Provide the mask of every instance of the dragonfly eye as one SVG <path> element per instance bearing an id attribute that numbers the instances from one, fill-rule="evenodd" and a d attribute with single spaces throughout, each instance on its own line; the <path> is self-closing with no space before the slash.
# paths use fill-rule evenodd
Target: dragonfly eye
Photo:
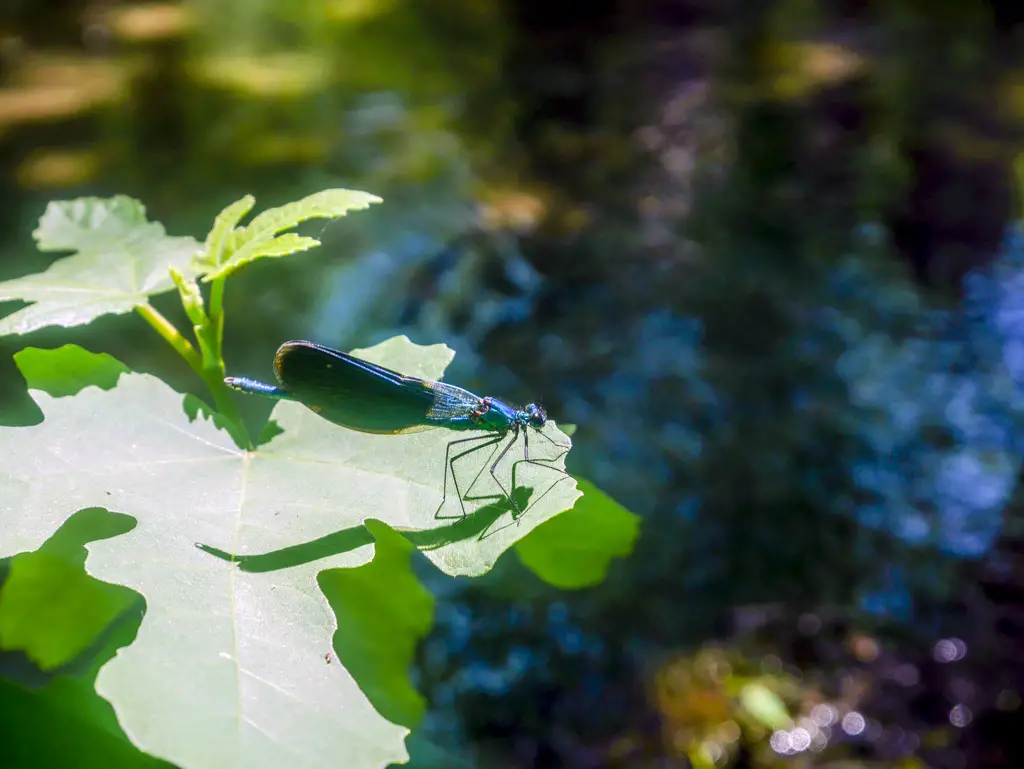
<path id="1" fill-rule="evenodd" d="M 525 410 L 530 424 L 536 428 L 541 428 L 546 424 L 547 418 L 546 412 L 539 406 L 535 404 L 528 404 Z"/>

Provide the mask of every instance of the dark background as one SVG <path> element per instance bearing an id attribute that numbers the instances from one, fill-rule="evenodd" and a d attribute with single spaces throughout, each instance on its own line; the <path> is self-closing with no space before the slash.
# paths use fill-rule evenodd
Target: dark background
<path id="1" fill-rule="evenodd" d="M 416 739 L 444 748 L 469 767 L 873 766 L 1024 767 L 1024 521 L 1020 483 L 1024 368 L 1024 241 L 1014 227 L 1022 209 L 1014 169 L 1024 126 L 1024 8 L 1018 2 L 797 0 L 554 3 L 487 0 L 401 0 L 156 3 L 4 0 L 0 4 L 0 280 L 43 269 L 29 235 L 49 199 L 122 193 L 138 196 L 171 233 L 203 237 L 217 210 L 250 191 L 263 209 L 333 185 L 372 191 L 386 204 L 313 231 L 326 245 L 292 260 L 258 262 L 232 283 L 228 306 L 229 367 L 264 375 L 281 340 L 306 337 L 341 348 L 367 346 L 398 332 L 459 351 L 448 379 L 517 401 L 540 398 L 558 421 L 577 423 L 575 469 L 645 518 L 638 550 L 595 589 L 566 594 L 546 587 L 507 556 L 485 580 L 437 583 L 439 620 L 414 673 L 432 708 Z M 16 423 L 29 404 L 10 356 L 23 346 L 76 342 L 199 393 L 200 384 L 137 317 L 0 340 L 0 417 Z M 744 721 L 733 684 L 753 677 L 787 691 L 810 745 Z M 178 320 L 173 295 L 157 305 Z"/>

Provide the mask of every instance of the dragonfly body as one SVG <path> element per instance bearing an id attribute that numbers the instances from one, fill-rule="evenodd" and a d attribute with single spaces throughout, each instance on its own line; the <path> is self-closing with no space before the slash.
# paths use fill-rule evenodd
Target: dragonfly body
<path id="1" fill-rule="evenodd" d="M 482 431 L 486 434 L 450 441 L 446 453 L 446 465 L 450 468 L 458 492 L 458 482 L 454 476 L 454 460 L 477 449 L 498 443 L 511 431 L 514 435 L 491 467 L 491 473 L 518 515 L 518 506 L 495 475 L 495 468 L 522 432 L 524 439 L 524 461 L 551 468 L 529 457 L 528 429 L 532 428 L 550 442 L 555 443 L 540 431 L 548 421 L 544 410 L 534 403 L 518 409 L 496 398 L 478 396 L 454 385 L 402 374 L 334 349 L 306 341 L 291 341 L 280 346 L 273 361 L 277 386 L 242 377 L 229 377 L 224 380 L 228 386 L 243 392 L 302 403 L 323 418 L 348 429 L 379 434 L 399 434 L 437 427 Z M 451 457 L 452 446 L 473 441 L 488 441 L 479 446 Z"/>

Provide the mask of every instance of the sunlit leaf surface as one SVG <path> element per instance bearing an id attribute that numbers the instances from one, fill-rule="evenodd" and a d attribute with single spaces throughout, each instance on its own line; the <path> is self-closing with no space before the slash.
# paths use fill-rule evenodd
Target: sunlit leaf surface
<path id="1" fill-rule="evenodd" d="M 34 235 L 40 251 L 74 251 L 72 255 L 57 260 L 42 272 L 0 283 L 0 301 L 17 300 L 31 304 L 0 320 L 0 335 L 23 334 L 48 326 L 74 326 L 86 324 L 105 314 L 123 314 L 146 302 L 150 296 L 173 288 L 168 268 L 173 267 L 191 276 L 190 264 L 201 245 L 190 237 L 169 237 L 160 223 L 147 221 L 143 204 L 124 195 L 108 199 L 86 198 L 49 204 Z"/>

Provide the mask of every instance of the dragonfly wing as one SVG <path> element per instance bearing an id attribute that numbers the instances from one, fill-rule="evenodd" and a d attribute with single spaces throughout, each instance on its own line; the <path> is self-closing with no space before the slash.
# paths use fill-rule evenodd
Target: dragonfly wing
<path id="1" fill-rule="evenodd" d="M 281 346 L 275 356 L 274 370 L 282 389 L 327 420 L 348 428 L 365 432 L 393 434 L 421 430 L 436 426 L 427 419 L 436 397 L 427 380 L 405 376 L 342 352 L 308 342 L 288 342 Z"/>
<path id="2" fill-rule="evenodd" d="M 428 418 L 436 420 L 467 420 L 473 412 L 480 407 L 481 399 L 472 393 L 456 386 L 445 383 L 431 381 L 423 383 L 431 390 L 433 397 L 433 402 L 427 413 Z"/>

